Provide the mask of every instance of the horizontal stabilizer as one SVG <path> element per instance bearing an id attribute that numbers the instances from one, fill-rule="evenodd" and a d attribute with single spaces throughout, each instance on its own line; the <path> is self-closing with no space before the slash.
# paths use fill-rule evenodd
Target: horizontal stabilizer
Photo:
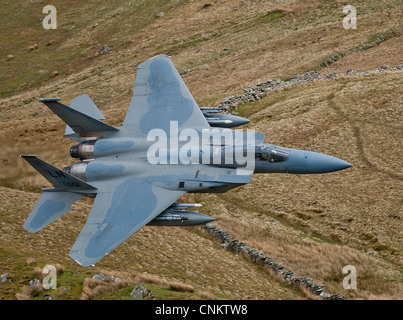
<path id="1" fill-rule="evenodd" d="M 68 191 L 69 190 L 73 191 L 86 190 L 96 190 L 96 188 L 76 177 L 53 166 L 37 158 L 37 156 L 31 155 L 20 155 L 25 160 L 35 169 L 51 183 L 55 188 Z"/>
<path id="2" fill-rule="evenodd" d="M 27 231 L 31 233 L 35 233 L 55 220 L 71 209 L 71 205 L 83 197 L 84 196 L 79 194 L 68 192 L 44 192 L 41 196 L 28 218 L 25 223 L 24 227 Z"/>
<path id="3" fill-rule="evenodd" d="M 47 106 L 69 126 L 74 132 L 79 133 L 89 133 L 111 131 L 118 131 L 120 130 L 94 118 L 82 112 L 58 102 L 61 99 L 57 98 L 46 98 L 44 99 L 39 99 L 39 101 L 43 103 Z"/>

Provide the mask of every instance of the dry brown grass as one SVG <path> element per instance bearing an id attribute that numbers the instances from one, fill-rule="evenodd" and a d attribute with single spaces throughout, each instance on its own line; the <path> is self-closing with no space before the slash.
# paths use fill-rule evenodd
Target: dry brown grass
<path id="1" fill-rule="evenodd" d="M 34 291 L 34 289 L 29 286 L 23 286 L 20 292 L 16 294 L 16 299 L 19 300 L 32 300 L 32 295 Z"/>
<path id="2" fill-rule="evenodd" d="M 168 286 L 169 284 L 167 280 L 160 277 L 156 275 L 148 274 L 139 274 L 134 277 L 139 281 L 145 283 L 155 284 L 163 286 Z"/>
<path id="3" fill-rule="evenodd" d="M 111 272 L 107 270 L 101 270 L 101 272 L 105 272 L 119 279 L 118 280 L 106 279 L 108 280 L 101 281 L 91 278 L 84 278 L 83 287 L 81 298 L 83 300 L 90 300 L 115 291 L 132 286 L 133 287 L 139 283 L 151 284 L 167 288 L 171 290 L 182 292 L 188 292 L 192 293 L 195 291 L 192 286 L 179 281 L 168 281 L 156 275 L 144 273 L 117 272 L 115 271 Z M 209 296 L 210 298 L 215 296 L 207 292 L 199 294 L 201 298 Z"/>
<path id="4" fill-rule="evenodd" d="M 312 277 L 316 283 L 325 283 L 327 292 L 340 293 L 356 299 L 375 299 L 379 294 L 379 299 L 386 297 L 390 299 L 402 299 L 403 285 L 399 280 L 400 276 L 399 271 L 395 270 L 393 266 L 376 258 L 344 245 L 323 242 L 319 239 L 301 232 L 292 231 L 285 225 L 275 225 L 269 228 L 266 223 L 264 227 L 247 225 L 227 216 L 220 216 L 216 223 L 222 228 L 229 231 L 231 235 L 270 256 L 280 263 L 288 270 L 293 270 L 296 277 Z M 345 276 L 342 272 L 343 267 L 347 265 L 354 265 L 357 270 L 359 290 L 343 290 L 342 280 Z"/>
<path id="5" fill-rule="evenodd" d="M 194 292 L 194 288 L 192 286 L 179 282 L 170 282 L 169 281 L 168 286 L 171 290 L 183 292 Z"/>
<path id="6" fill-rule="evenodd" d="M 126 287 L 130 285 L 130 281 L 121 279 L 119 281 L 107 280 L 101 281 L 91 278 L 85 278 L 84 280 L 82 293 L 81 298 L 83 300 L 91 300 L 97 297 Z"/>

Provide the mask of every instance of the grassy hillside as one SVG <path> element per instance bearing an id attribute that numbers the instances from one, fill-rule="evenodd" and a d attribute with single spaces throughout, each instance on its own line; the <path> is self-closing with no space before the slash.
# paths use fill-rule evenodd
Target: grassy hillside
<path id="1" fill-rule="evenodd" d="M 202 2 L 196 1 L 55 1 L 51 2 L 58 10 L 58 26 L 57 30 L 44 30 L 40 20 L 45 1 L 7 1 L 0 9 L 2 16 L 0 39 L 0 273 L 9 273 L 14 282 L 0 284 L 0 297 L 13 300 L 35 275 L 35 268 L 58 262 L 64 267 L 60 288 L 52 293 L 56 299 L 80 299 L 86 279 L 97 272 L 122 273 L 128 286 L 106 293 L 98 298 L 121 299 L 136 283 L 145 283 L 144 274 L 163 279 L 150 284 L 163 298 L 306 299 L 305 293 L 288 286 L 243 258 L 222 250 L 219 245 L 196 229 L 146 227 L 97 264 L 95 268 L 83 269 L 66 257 L 90 211 L 91 200 L 80 200 L 73 210 L 35 235 L 27 234 L 22 225 L 47 182 L 18 156 L 24 153 L 41 154 L 45 160 L 60 168 L 73 162 L 68 152 L 73 141 L 63 138 L 64 123 L 37 100 L 42 97 L 61 97 L 66 104 L 76 96 L 87 92 L 112 125 L 121 125 L 132 95 L 137 64 L 159 53 L 169 54 L 178 70 L 190 70 L 182 76 L 200 106 L 215 106 L 227 96 L 271 78 L 286 80 L 298 73 L 315 70 L 325 73 L 375 69 L 383 65 L 396 66 L 403 63 L 401 51 L 402 31 L 402 5 L 400 1 L 325 1 L 315 0 L 241 1 L 235 0 Z M 203 211 L 217 218 L 217 224 L 237 238 L 273 257 L 300 276 L 308 276 L 326 285 L 326 290 L 359 299 L 402 298 L 402 212 L 403 176 L 400 157 L 402 153 L 402 72 L 383 72 L 364 77 L 350 76 L 329 81 L 321 80 L 289 89 L 275 91 L 261 100 L 239 107 L 236 111 L 252 120 L 248 127 L 267 134 L 266 142 L 325 153 L 341 158 L 353 164 L 353 168 L 341 172 L 322 175 L 255 175 L 250 184 L 221 195 L 199 195 L 191 198 L 204 204 Z M 342 267 L 348 264 L 356 265 L 358 274 L 358 290 L 342 289 Z M 358 15 L 357 30 L 342 28 L 343 8 L 347 3 L 356 6 Z M 172 291 L 167 283 L 176 281 L 192 287 L 193 293 Z M 326 66 L 321 63 L 340 53 L 349 53 Z M 42 299 L 46 293 L 36 293 L 35 298 Z M 61 290 L 66 286 L 72 287 L 70 292 Z"/>

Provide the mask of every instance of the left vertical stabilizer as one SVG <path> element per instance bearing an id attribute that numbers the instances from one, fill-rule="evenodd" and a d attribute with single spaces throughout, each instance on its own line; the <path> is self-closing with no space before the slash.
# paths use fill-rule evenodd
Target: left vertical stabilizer
<path id="1" fill-rule="evenodd" d="M 95 187 L 76 177 L 47 163 L 44 161 L 39 159 L 34 155 L 20 155 L 25 160 L 44 177 L 51 183 L 53 187 L 58 189 L 60 191 L 75 191 L 92 190 L 96 190 Z"/>

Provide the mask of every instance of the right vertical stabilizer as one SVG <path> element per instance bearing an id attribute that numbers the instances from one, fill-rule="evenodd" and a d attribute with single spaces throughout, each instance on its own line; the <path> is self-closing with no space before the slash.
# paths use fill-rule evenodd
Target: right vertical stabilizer
<path id="1" fill-rule="evenodd" d="M 95 104 L 87 94 L 84 94 L 77 97 L 70 101 L 70 107 L 78 111 L 95 119 L 100 120 L 105 120 L 105 118 L 101 111 L 97 107 Z M 77 141 L 79 140 L 79 137 L 69 125 L 66 125 L 65 136 Z"/>

